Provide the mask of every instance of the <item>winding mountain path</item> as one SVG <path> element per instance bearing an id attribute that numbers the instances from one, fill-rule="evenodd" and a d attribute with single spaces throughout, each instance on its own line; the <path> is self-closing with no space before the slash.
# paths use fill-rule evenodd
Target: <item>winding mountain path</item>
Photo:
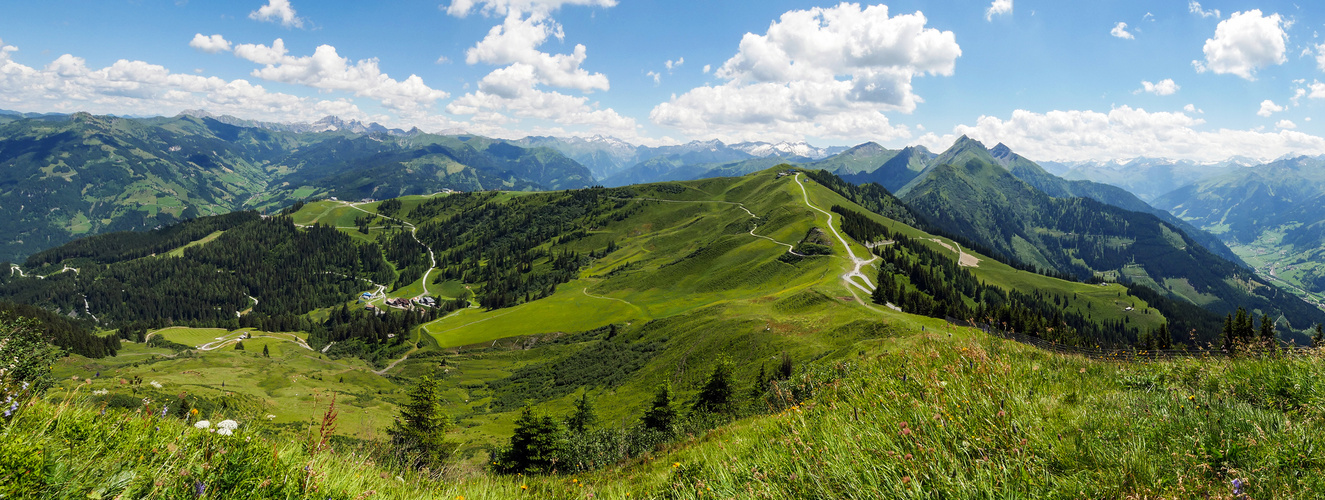
<path id="1" fill-rule="evenodd" d="M 618 199 L 638 201 L 650 201 L 672 203 L 715 203 L 732 205 L 736 206 L 747 213 L 751 218 L 758 219 L 758 217 L 741 203 L 716 200 L 672 200 L 652 198 L 640 198 L 619 198 Z M 758 228 L 758 224 L 754 224 L 752 228 L 749 232 L 751 236 L 767 240 L 779 245 L 787 247 L 787 252 L 794 255 L 802 257 L 817 257 L 810 255 L 805 255 L 794 251 L 794 245 L 788 244 L 777 240 L 767 236 L 755 234 L 755 232 Z"/>
<path id="2" fill-rule="evenodd" d="M 422 279 L 423 287 L 423 292 L 420 296 L 430 295 L 427 286 L 429 276 L 437 264 L 434 251 L 431 247 L 421 241 L 417 236 L 417 226 L 410 222 L 378 213 L 374 212 L 370 212 L 360 207 L 356 204 L 342 201 L 344 205 L 374 216 L 378 216 L 399 222 L 404 225 L 409 227 L 413 239 L 427 250 L 430 258 L 430 265 Z"/>
<path id="3" fill-rule="evenodd" d="M 842 279 L 852 286 L 866 293 L 872 293 L 875 286 L 866 275 L 861 272 L 862 267 L 877 259 L 877 255 L 869 259 L 862 259 L 856 256 L 849 243 L 841 235 L 833 225 L 833 214 L 823 210 L 813 205 L 808 198 L 808 192 L 800 179 L 800 172 L 795 175 L 795 179 L 802 191 L 805 204 L 812 209 L 825 214 L 828 218 L 828 226 L 836 238 L 841 242 L 853 264 L 852 270 L 842 275 Z M 864 286 L 856 281 L 857 277 L 864 282 Z"/>
<path id="4" fill-rule="evenodd" d="M 21 277 L 26 278 L 31 277 L 41 279 L 68 271 L 72 271 L 77 274 L 81 274 L 80 269 L 71 267 L 66 264 L 64 268 L 49 275 L 26 275 L 19 265 L 11 263 L 11 274 L 16 273 Z"/>

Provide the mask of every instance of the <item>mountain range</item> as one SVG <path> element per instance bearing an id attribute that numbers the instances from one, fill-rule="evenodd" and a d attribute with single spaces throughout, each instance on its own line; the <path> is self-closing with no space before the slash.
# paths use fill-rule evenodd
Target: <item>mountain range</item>
<path id="1" fill-rule="evenodd" d="M 1265 276 L 1306 294 L 1317 302 L 1325 302 L 1325 231 L 1325 157 L 1299 156 L 1252 167 L 1239 168 L 1172 191 L 1153 200 L 1155 205 L 1218 235 Z"/>
<path id="2" fill-rule="evenodd" d="M 581 165 L 551 148 L 525 148 L 506 141 L 466 135 L 448 136 L 380 129 L 380 125 L 327 119 L 306 126 L 288 127 L 182 114 L 176 117 L 135 119 L 77 113 L 72 115 L 6 116 L 15 118 L 0 125 L 0 230 L 11 237 L 0 243 L 0 259 L 16 259 L 80 236 L 128 229 L 149 229 L 178 220 L 245 209 L 269 209 L 312 197 L 382 198 L 449 190 L 514 189 L 518 190 L 563 189 L 593 185 L 593 175 Z"/>

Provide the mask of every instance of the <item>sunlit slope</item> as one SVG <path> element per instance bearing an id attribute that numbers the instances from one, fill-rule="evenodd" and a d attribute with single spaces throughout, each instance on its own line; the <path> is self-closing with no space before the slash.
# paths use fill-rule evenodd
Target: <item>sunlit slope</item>
<path id="1" fill-rule="evenodd" d="M 867 304 L 869 295 L 844 284 L 842 276 L 854 267 L 840 241 L 829 228 L 828 212 L 835 204 L 861 212 L 867 211 L 803 175 L 777 176 L 786 169 L 770 169 L 749 176 L 633 186 L 621 192 L 619 198 L 629 202 L 628 216 L 587 228 L 585 235 L 567 246 L 587 253 L 614 243 L 618 249 L 591 262 L 574 281 L 560 285 L 551 296 L 515 306 L 488 311 L 471 307 L 424 326 L 442 346 L 471 345 L 507 337 L 588 330 L 610 324 L 662 318 L 721 303 L 773 300 L 806 290 L 851 303 L 873 315 L 887 315 L 885 307 Z M 1073 283 L 1021 271 L 962 248 L 969 269 L 982 280 L 1008 290 L 1039 291 L 1062 296 L 1067 308 L 1078 308 L 1101 320 L 1128 320 L 1133 327 L 1154 328 L 1165 320 L 1119 285 L 1102 286 Z M 297 223 L 331 223 L 353 234 L 353 219 L 376 211 L 376 205 L 324 201 L 309 204 L 293 215 Z M 785 259 L 790 248 L 798 244 L 814 228 L 823 229 L 833 242 L 832 255 Z M 889 228 L 959 257 L 959 245 L 871 213 Z M 371 227 L 402 223 L 419 224 L 448 217 L 444 212 L 426 220 L 410 216 L 427 197 L 402 197 L 397 219 L 377 218 Z M 491 206 L 519 199 L 532 204 L 551 194 L 502 195 L 487 202 Z M 852 254 L 867 260 L 871 250 L 841 233 L 840 220 L 833 219 L 833 227 L 851 246 Z M 863 266 L 861 273 L 873 281 L 878 260 Z M 422 294 L 421 284 L 401 291 Z"/>

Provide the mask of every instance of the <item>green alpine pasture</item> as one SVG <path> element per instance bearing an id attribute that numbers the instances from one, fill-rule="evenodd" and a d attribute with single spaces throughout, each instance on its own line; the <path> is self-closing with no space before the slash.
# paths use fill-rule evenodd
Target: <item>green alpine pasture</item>
<path id="1" fill-rule="evenodd" d="M 1315 429 L 1325 415 L 1325 369 L 1317 353 L 1287 358 L 1200 359 L 1148 364 L 1107 363 L 1045 352 L 879 304 L 843 279 L 862 258 L 861 273 L 872 282 L 880 269 L 865 242 L 850 241 L 831 206 L 868 211 L 802 175 L 779 175 L 785 167 L 739 177 L 633 186 L 602 202 L 617 204 L 573 236 L 555 237 L 544 249 L 596 256 L 549 295 L 490 310 L 471 304 L 408 331 L 401 356 L 376 366 L 355 357 L 334 358 L 305 346 L 308 334 L 179 327 L 154 330 L 150 334 L 190 348 L 179 351 L 126 342 L 116 358 L 66 357 L 53 368 L 58 386 L 0 428 L 0 464 L 32 473 L 29 491 L 69 496 L 195 498 L 197 482 L 209 484 L 208 496 L 257 498 L 588 498 L 930 498 L 1233 497 L 1233 479 L 1251 496 L 1303 497 L 1324 487 Z M 733 421 L 681 436 L 644 454 L 587 473 L 519 476 L 489 473 L 493 450 L 508 444 L 524 406 L 561 420 L 586 392 L 595 402 L 600 427 L 628 428 L 640 421 L 660 384 L 668 384 L 684 413 L 719 364 L 728 364 L 743 410 Z M 1020 270 L 877 214 L 868 217 L 955 260 L 985 283 L 1010 291 L 1043 293 L 1092 318 L 1149 330 L 1166 323 L 1162 313 L 1120 285 L 1073 283 Z M 456 452 L 442 470 L 405 468 L 383 456 L 385 433 L 415 382 L 426 375 L 438 381 Z M 385 238 L 383 231 L 360 233 L 354 220 L 382 206 L 325 200 L 306 204 L 292 214 L 296 225 L 327 224 L 369 242 Z M 388 291 L 387 297 L 474 297 L 488 285 L 443 277 L 441 264 L 423 277 Z M 433 197 L 405 197 L 393 216 L 416 227 L 456 215 L 444 212 L 415 218 Z M 502 193 L 466 210 L 500 210 L 504 204 L 555 201 L 557 193 Z M 201 418 L 238 420 L 241 432 L 226 439 L 190 427 Z M 827 235 L 829 255 L 799 257 L 787 251 L 819 232 Z M 794 373 L 768 391 L 756 391 L 755 380 L 777 369 L 786 358 Z M 321 322 L 343 308 L 363 308 L 354 295 L 342 304 L 308 313 Z M 198 415 L 158 417 L 161 407 L 185 403 L 201 410 Z M 333 396 L 337 412 L 332 429 L 324 426 Z M 21 459 L 32 449 L 48 450 L 36 459 Z"/>

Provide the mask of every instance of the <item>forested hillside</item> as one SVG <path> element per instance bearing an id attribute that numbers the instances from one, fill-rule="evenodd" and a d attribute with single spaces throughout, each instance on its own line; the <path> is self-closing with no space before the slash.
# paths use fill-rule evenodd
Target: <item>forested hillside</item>
<path id="1" fill-rule="evenodd" d="M 1084 280 L 1104 278 L 1144 284 L 1173 297 L 1179 297 L 1221 314 L 1243 307 L 1282 316 L 1298 331 L 1325 319 L 1325 313 L 1264 281 L 1249 270 L 1212 254 L 1180 230 L 1149 214 L 1128 211 L 1086 198 L 1054 198 L 1013 176 L 978 142 L 964 138 L 943 154 L 922 174 L 901 190 L 901 198 L 932 227 L 984 247 L 999 255 L 1044 269 L 1070 274 Z"/>
<path id="2" fill-rule="evenodd" d="M 1194 224 L 1217 234 L 1251 263 L 1266 277 L 1296 288 L 1318 302 L 1325 302 L 1325 266 L 1320 263 L 1325 253 L 1325 174 L 1325 157 L 1302 157 L 1283 159 L 1263 165 L 1237 168 L 1222 175 L 1179 188 L 1156 199 L 1155 204 Z"/>
<path id="3" fill-rule="evenodd" d="M 922 224 L 917 212 L 879 186 L 854 186 L 824 171 L 808 173 L 787 165 L 742 177 L 539 193 L 484 192 L 412 196 L 372 203 L 321 200 L 297 205 L 272 218 L 243 213 L 205 218 L 147 233 L 103 235 L 44 252 L 0 281 L 0 295 L 77 314 L 81 323 L 117 327 L 130 359 L 72 357 L 57 364 L 63 383 L 89 385 L 88 405 L 102 404 L 112 420 L 147 404 L 161 427 L 239 416 L 246 436 L 319 436 L 341 453 L 351 450 L 393 473 L 430 483 L 419 471 L 464 468 L 497 485 L 511 476 L 531 488 L 553 488 L 540 475 L 612 474 L 625 463 L 651 467 L 659 456 L 693 447 L 707 436 L 808 410 L 862 362 L 876 363 L 894 349 L 915 350 L 917 341 L 958 342 L 981 334 L 949 323 L 971 321 L 986 329 L 1034 336 L 1059 345 L 1188 349 L 1198 353 L 1220 335 L 1218 317 L 1191 304 L 1116 284 L 1088 284 L 1037 275 L 907 224 Z M 433 417 L 427 442 L 394 439 L 405 431 L 383 422 Z M 371 469 L 299 459 L 302 467 L 352 476 Z M 296 445 L 260 467 L 281 469 L 308 451 Z M 980 347 L 999 357 L 1020 351 L 1011 345 Z M 331 490 L 349 482 L 309 480 Z M 1045 373 L 1041 360 L 1018 369 Z M 233 491 L 230 483 L 213 481 L 214 491 Z M 901 383 L 932 383 L 919 373 Z M 160 328 L 169 324 L 222 328 Z M 34 422 L 14 427 L 30 434 Z"/>
<path id="4" fill-rule="evenodd" d="M 417 133 L 405 136 L 369 131 L 294 132 L 249 125 L 233 125 L 214 118 L 183 115 L 171 118 L 132 119 L 82 113 L 16 118 L 0 125 L 0 231 L 11 236 L 0 243 L 0 259 L 16 260 L 81 236 L 128 230 L 148 230 L 195 217 L 249 209 L 267 210 L 319 195 L 353 199 L 378 198 L 451 190 L 517 189 L 530 190 L 576 188 L 593 184 L 592 173 L 553 149 L 527 149 L 508 142 L 470 136 L 448 137 Z"/>

